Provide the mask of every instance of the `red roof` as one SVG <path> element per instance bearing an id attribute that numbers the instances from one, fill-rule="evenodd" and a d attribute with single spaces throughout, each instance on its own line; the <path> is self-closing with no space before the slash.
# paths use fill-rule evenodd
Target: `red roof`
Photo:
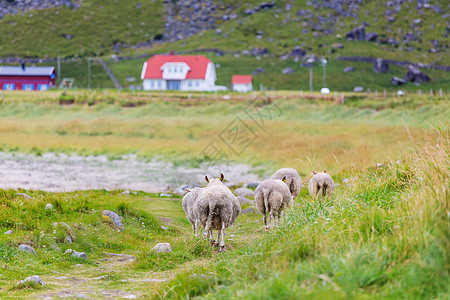
<path id="1" fill-rule="evenodd" d="M 205 79 L 206 75 L 207 66 L 211 61 L 207 57 L 199 55 L 155 55 L 148 60 L 146 69 L 143 78 L 146 79 L 162 79 L 163 72 L 161 68 L 165 63 L 176 62 L 184 62 L 190 67 L 190 71 L 186 74 L 186 79 Z"/>
<path id="2" fill-rule="evenodd" d="M 232 84 L 251 84 L 252 82 L 252 76 L 250 75 L 233 75 L 232 80 Z"/>

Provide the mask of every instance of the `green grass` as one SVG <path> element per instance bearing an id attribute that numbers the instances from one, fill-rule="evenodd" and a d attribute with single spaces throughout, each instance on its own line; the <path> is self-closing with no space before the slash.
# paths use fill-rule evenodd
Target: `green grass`
<path id="1" fill-rule="evenodd" d="M 102 0 L 82 1 L 80 9 L 71 9 L 64 6 L 55 8 L 29 12 L 14 16 L 6 16 L 0 20 L 0 56 L 41 57 L 50 57 L 99 56 L 112 53 L 113 44 L 134 44 L 153 39 L 155 35 L 162 32 L 164 26 L 162 1 L 141 2 L 136 0 L 123 2 L 114 2 Z M 73 39 L 65 39 L 62 34 L 73 34 Z M 141 3 L 141 9 L 136 8 L 136 3 Z"/>
<path id="2" fill-rule="evenodd" d="M 332 91 L 352 91 L 355 86 L 380 92 L 384 89 L 391 91 L 398 90 L 389 82 L 392 76 L 404 77 L 407 68 L 391 66 L 391 71 L 386 74 L 377 74 L 372 71 L 372 64 L 338 61 L 337 56 L 366 56 L 433 64 L 448 65 L 447 47 L 442 37 L 445 32 L 446 24 L 442 15 L 431 9 L 423 9 L 423 15 L 419 15 L 413 4 L 405 4 L 396 17 L 397 21 L 390 26 L 384 15 L 385 9 L 379 9 L 378 1 L 365 1 L 358 12 L 359 20 L 341 17 L 339 23 L 333 25 L 334 34 L 314 36 L 313 30 L 306 34 L 300 33 L 303 29 L 311 27 L 306 19 L 296 21 L 296 13 L 300 8 L 313 10 L 315 17 L 311 19 L 316 23 L 318 16 L 334 15 L 334 10 L 324 9 L 317 11 L 306 5 L 307 1 L 290 1 L 277 1 L 275 9 L 263 10 L 251 16 L 245 16 L 245 10 L 264 1 L 242 1 L 238 4 L 232 1 L 216 1 L 218 6 L 215 12 L 216 24 L 225 34 L 217 35 L 214 30 L 203 31 L 185 40 L 154 45 L 150 48 L 125 48 L 119 55 L 134 56 L 145 53 L 152 54 L 167 53 L 171 51 L 194 51 L 201 48 L 217 48 L 226 52 L 226 56 L 218 57 L 213 54 L 206 54 L 214 63 L 219 64 L 217 84 L 229 86 L 233 74 L 249 74 L 259 67 L 264 67 L 267 71 L 254 77 L 254 87 L 257 91 L 261 84 L 268 89 L 309 90 L 309 70 L 290 60 L 280 61 L 279 57 L 290 52 L 294 46 L 299 45 L 309 53 L 328 58 L 327 85 Z M 88 87 L 86 57 L 97 55 L 109 60 L 114 43 L 132 45 L 153 40 L 156 35 L 164 32 L 164 17 L 165 11 L 162 1 L 143 3 L 140 9 L 136 9 L 137 0 L 118 3 L 101 0 L 80 2 L 81 8 L 73 10 L 63 7 L 30 12 L 15 16 L 5 16 L 0 22 L 0 56 L 39 57 L 58 57 L 75 58 L 74 61 L 62 62 L 61 76 L 75 78 L 75 87 L 82 88 Z M 401 41 L 405 33 L 414 31 L 411 26 L 412 21 L 419 18 L 423 21 L 417 27 L 423 34 L 419 39 L 397 47 L 369 42 L 353 42 L 345 39 L 345 33 L 364 21 L 371 23 L 366 32 L 378 32 L 381 39 L 391 37 Z M 115 75 L 126 89 L 131 85 L 141 85 L 140 74 L 145 58 L 109 63 Z M 450 81 L 448 72 L 432 69 L 423 69 L 433 80 L 419 87 L 409 83 L 400 88 L 412 92 L 421 89 L 425 91 L 443 89 L 445 93 Z M 92 62 L 92 88 L 113 88 L 110 79 L 98 63 Z M 243 56 L 236 58 L 231 54 L 253 49 L 253 47 L 269 48 L 270 56 L 259 60 L 253 57 Z M 316 64 L 314 74 L 314 90 L 319 91 L 322 86 L 322 67 Z M 440 53 L 430 53 L 432 39 L 439 39 L 442 48 Z M 238 19 L 223 22 L 220 15 L 237 13 Z M 295 68 L 295 73 L 282 76 L 281 71 L 288 66 Z M 341 73 L 345 66 L 355 66 L 355 73 Z M 342 43 L 344 48 L 331 51 L 332 43 Z M 72 41 L 65 39 L 62 34 L 74 34 Z M 290 12 L 284 11 L 287 3 L 294 5 Z M 263 39 L 257 39 L 257 31 L 264 31 Z M 136 81 L 128 83 L 127 76 L 135 77 Z M 281 26 L 282 20 L 290 20 Z M 412 46 L 414 51 L 406 50 Z"/>
<path id="3" fill-rule="evenodd" d="M 265 168 L 264 177 L 275 168 L 289 166 L 297 168 L 305 182 L 311 169 L 306 156 L 311 159 L 314 169 L 325 167 L 339 185 L 330 197 L 313 199 L 304 187 L 292 210 L 287 211 L 279 227 L 265 232 L 260 214 L 252 213 L 239 216 L 235 225 L 227 230 L 227 252 L 219 253 L 205 241 L 193 237 L 191 226 L 182 210 L 180 197 L 164 198 L 142 192 L 126 195 L 118 191 L 88 191 L 65 193 L 0 190 L 0 298 L 57 297 L 84 293 L 93 298 L 115 291 L 117 298 L 132 294 L 144 298 L 175 298 L 198 297 L 202 299 L 290 299 L 294 298 L 371 299 L 401 298 L 416 299 L 448 299 L 450 284 L 448 254 L 449 245 L 448 226 L 449 147 L 448 100 L 410 97 L 383 101 L 354 97 L 344 105 L 334 105 L 322 100 L 280 99 L 265 108 L 279 107 L 283 113 L 267 120 L 265 130 L 258 131 L 259 138 L 235 161 L 250 163 Z M 186 164 L 191 159 L 206 159 L 195 155 L 212 140 L 237 116 L 249 123 L 242 111 L 249 103 L 245 101 L 200 101 L 196 102 L 151 100 L 139 107 L 123 107 L 118 103 L 79 104 L 79 98 L 73 106 L 57 106 L 58 94 L 50 91 L 47 100 L 42 94 L 8 93 L 5 103 L 0 104 L 0 143 L 3 151 L 67 152 L 104 153 L 113 156 L 120 153 L 137 153 L 145 158 L 157 154 L 164 159 Z M 125 230 L 120 232 L 100 213 L 106 209 L 116 211 L 122 218 Z M 39 275 L 47 285 L 16 288 L 16 282 L 32 275 Z M 159 242 L 171 242 L 173 253 L 156 255 L 150 251 Z M 63 252 L 68 248 L 87 253 L 87 260 L 75 259 Z M 33 246 L 38 255 L 30 255 L 17 249 L 21 242 Z M 135 256 L 133 261 L 116 259 L 105 253 L 122 253 Z M 68 244 L 65 237 L 70 233 L 64 225 L 53 226 L 54 222 L 64 222 L 71 227 L 74 243 Z M 375 168 L 375 162 L 384 161 L 384 167 Z M 157 124 L 162 124 L 159 131 L 149 131 Z M 54 210 L 44 210 L 47 203 L 53 204 Z M 349 184 L 342 182 L 343 178 L 355 178 Z M 17 192 L 26 192 L 30 199 L 19 196 Z M 123 93 L 112 97 L 137 97 Z M 149 279 L 165 281 L 161 282 L 142 281 Z M 13 229 L 13 235 L 2 234 Z"/>

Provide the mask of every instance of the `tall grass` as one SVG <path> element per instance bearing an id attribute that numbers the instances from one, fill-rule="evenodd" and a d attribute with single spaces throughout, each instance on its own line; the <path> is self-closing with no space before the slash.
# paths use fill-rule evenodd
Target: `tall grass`
<path id="1" fill-rule="evenodd" d="M 186 298 L 186 295 L 204 298 L 234 299 L 238 298 L 261 299 L 329 298 L 336 299 L 358 298 L 446 299 L 449 295 L 449 229 L 448 213 L 449 205 L 450 129 L 448 120 L 444 119 L 441 123 L 424 134 L 423 139 L 405 152 L 402 163 L 388 165 L 380 169 L 368 170 L 359 174 L 359 180 L 348 186 L 340 186 L 330 198 L 313 199 L 308 197 L 302 198 L 300 204 L 287 214 L 281 226 L 268 232 L 262 239 L 239 250 L 222 254 L 207 270 L 195 269 L 180 275 L 155 297 Z"/>

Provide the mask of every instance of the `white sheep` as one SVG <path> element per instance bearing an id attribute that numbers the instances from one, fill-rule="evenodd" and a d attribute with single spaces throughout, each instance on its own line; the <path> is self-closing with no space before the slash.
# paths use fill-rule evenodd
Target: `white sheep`
<path id="1" fill-rule="evenodd" d="M 182 202 L 182 206 L 190 223 L 192 224 L 194 235 L 197 236 L 198 232 L 198 222 L 196 222 L 197 218 L 197 217 L 194 213 L 193 207 L 195 202 L 196 202 L 199 195 L 203 192 L 204 188 L 196 187 L 192 189 L 190 189 L 186 188 L 187 194 L 183 197 Z"/>
<path id="2" fill-rule="evenodd" d="M 194 204 L 194 213 L 197 217 L 198 222 L 204 227 L 204 237 L 212 239 L 212 230 L 218 230 L 217 240 L 215 241 L 215 245 L 219 244 L 220 251 L 224 250 L 225 246 L 225 229 L 234 223 L 241 211 L 240 203 L 230 190 L 230 189 L 223 184 L 223 175 L 222 173 L 220 179 L 216 178 L 211 180 L 210 181 L 206 175 L 205 178 L 208 183 L 207 187 L 201 192 Z"/>
<path id="3" fill-rule="evenodd" d="M 286 179 L 286 183 L 291 193 L 293 201 L 299 194 L 302 186 L 302 182 L 300 177 L 298 173 L 295 169 L 291 168 L 282 168 L 275 172 L 271 177 L 271 179 L 279 179 L 281 180 L 285 175 Z"/>
<path id="4" fill-rule="evenodd" d="M 286 178 L 285 176 L 281 179 L 271 179 L 265 180 L 259 184 L 255 191 L 255 199 L 256 205 L 258 212 L 262 214 L 264 223 L 267 230 L 268 228 L 272 219 L 273 219 L 273 224 L 277 226 L 276 214 L 278 214 L 278 222 L 285 207 L 289 207 L 292 196 L 288 186 L 286 183 Z M 267 222 L 266 214 L 269 213 L 269 221 Z"/>
<path id="5" fill-rule="evenodd" d="M 325 172 L 321 172 L 317 173 L 313 171 L 313 175 L 308 184 L 308 189 L 311 196 L 317 197 L 320 195 L 324 196 L 329 195 L 333 192 L 334 188 L 334 183 L 332 178 L 328 173 L 327 175 L 326 170 L 323 171 Z"/>

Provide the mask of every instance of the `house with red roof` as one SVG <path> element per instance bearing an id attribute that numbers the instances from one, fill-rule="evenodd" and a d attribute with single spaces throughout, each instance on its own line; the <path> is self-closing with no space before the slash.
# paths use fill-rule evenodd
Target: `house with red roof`
<path id="1" fill-rule="evenodd" d="M 23 63 L 22 66 L 0 66 L 0 90 L 22 90 L 31 91 L 36 90 L 43 91 L 47 90 L 55 85 L 56 72 L 54 67 L 46 67 L 26 66 Z"/>
<path id="2" fill-rule="evenodd" d="M 143 80 L 143 90 L 169 90 L 192 91 L 214 91 L 218 89 L 215 84 L 216 78 L 216 73 L 214 64 L 206 57 L 201 55 L 155 55 L 144 63 L 141 74 L 141 80 Z"/>
<path id="3" fill-rule="evenodd" d="M 250 75 L 233 75 L 232 80 L 232 90 L 234 91 L 243 92 L 247 92 L 252 91 L 252 76 Z"/>

